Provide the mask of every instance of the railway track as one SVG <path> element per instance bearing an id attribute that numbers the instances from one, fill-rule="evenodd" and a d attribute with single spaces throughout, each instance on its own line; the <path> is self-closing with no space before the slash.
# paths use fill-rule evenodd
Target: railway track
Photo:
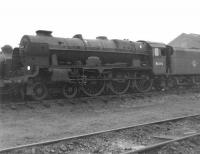
<path id="1" fill-rule="evenodd" d="M 94 97 L 90 97 L 84 96 L 86 97 L 80 97 L 68 99 L 57 98 L 40 101 L 22 100 L 24 101 L 17 100 L 19 101 L 6 100 L 2 100 L 0 104 L 2 106 L 0 107 L 9 106 L 12 108 L 16 108 L 18 106 L 23 105 L 29 107 L 31 106 L 29 105 L 40 104 L 44 104 L 45 107 L 48 104 L 57 104 L 63 106 L 65 103 L 66 102 L 72 103 L 77 102 L 86 102 L 88 101 L 97 99 L 103 101 L 103 102 L 107 102 L 111 99 L 117 99 L 122 100 L 125 98 L 135 99 L 142 98 L 154 97 L 155 96 L 171 94 L 175 94 L 194 93 L 198 93 L 200 90 L 200 88 L 192 88 L 190 89 L 177 89 L 165 91 L 154 91 L 143 93 L 137 93 L 139 92 L 125 94 L 121 95 L 103 95 Z"/>
<path id="2" fill-rule="evenodd" d="M 53 103 L 59 100 L 66 100 L 70 102 L 83 101 L 88 100 L 99 99 L 103 101 L 107 101 L 108 99 L 115 98 L 122 99 L 126 97 L 127 99 L 127 97 L 135 99 L 136 98 L 141 98 L 153 96 L 161 94 L 163 94 L 166 92 L 162 92 L 152 91 L 154 92 L 140 93 L 125 94 L 121 95 L 104 95 L 93 97 L 84 96 L 86 97 L 80 97 L 68 99 L 57 98 L 53 99 L 38 101 L 25 100 L 23 101 L 6 101 L 4 102 L 3 100 L 1 104 L 4 105 L 11 105 L 9 104 L 18 105 L 35 104 L 41 103 L 44 102 L 49 102 L 51 101 Z"/>
<path id="3" fill-rule="evenodd" d="M 43 142 L 15 147 L 0 150 L 0 154 L 17 154 L 21 153 L 26 154 L 64 154 L 69 153 L 73 154 L 77 153 L 86 154 L 94 154 L 98 153 L 103 154 L 103 153 L 107 154 L 118 153 L 130 154 L 157 153 L 162 149 L 165 153 L 167 149 L 166 147 L 175 144 L 177 147 L 177 143 L 182 142 L 186 140 L 194 140 L 200 137 L 200 115 L 192 115 L 188 116 L 185 116 L 159 121 L 137 125 L 121 128 L 86 134 L 80 136 L 76 136 Z"/>

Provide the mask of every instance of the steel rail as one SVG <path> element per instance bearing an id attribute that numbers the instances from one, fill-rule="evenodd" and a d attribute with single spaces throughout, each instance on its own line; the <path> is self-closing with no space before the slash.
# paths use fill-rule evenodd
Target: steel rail
<path id="1" fill-rule="evenodd" d="M 196 134 L 189 135 L 182 137 L 176 138 L 178 139 L 174 139 L 167 141 L 166 141 L 156 144 L 148 146 L 145 147 L 140 149 L 127 152 L 121 154 L 144 154 L 142 153 L 147 154 L 147 152 L 149 152 L 154 151 L 155 153 L 155 150 L 159 149 L 167 145 L 175 142 L 179 142 L 185 140 L 195 137 L 200 136 L 200 133 L 194 133 Z"/>

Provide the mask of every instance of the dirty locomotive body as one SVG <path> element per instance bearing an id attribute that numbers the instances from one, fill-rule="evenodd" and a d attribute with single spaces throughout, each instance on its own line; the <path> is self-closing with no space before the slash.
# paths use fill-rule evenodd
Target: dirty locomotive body
<path id="1" fill-rule="evenodd" d="M 9 92 L 16 88 L 24 96 L 30 96 L 36 100 L 40 100 L 44 99 L 50 94 L 58 92 L 67 98 L 73 98 L 82 93 L 88 96 L 97 96 L 103 93 L 123 94 L 132 89 L 132 90 L 140 92 L 146 92 L 150 90 L 154 87 L 155 89 L 172 88 L 182 85 L 192 86 L 200 83 L 200 49 L 189 49 L 177 48 L 160 43 L 141 41 L 134 42 L 127 40 L 120 40 L 116 39 L 110 40 L 103 36 L 98 37 L 94 40 L 90 39 L 84 39 L 80 34 L 76 35 L 72 38 L 63 38 L 53 37 L 50 31 L 38 30 L 35 36 L 27 35 L 22 37 L 19 48 L 14 48 L 12 56 L 12 66 L 10 71 L 6 75 L 1 73 L 1 82 L 0 86 L 1 92 Z"/>

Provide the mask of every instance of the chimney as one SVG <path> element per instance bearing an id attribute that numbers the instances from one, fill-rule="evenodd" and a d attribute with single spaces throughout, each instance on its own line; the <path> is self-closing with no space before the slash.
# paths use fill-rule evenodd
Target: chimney
<path id="1" fill-rule="evenodd" d="M 108 40 L 106 36 L 100 36 L 96 37 L 96 39 L 104 40 Z"/>
<path id="2" fill-rule="evenodd" d="M 41 30 L 37 30 L 36 33 L 37 36 L 45 36 L 52 37 L 52 31 Z"/>
<path id="3" fill-rule="evenodd" d="M 73 38 L 77 38 L 83 40 L 83 38 L 81 34 L 77 34 L 73 36 Z"/>

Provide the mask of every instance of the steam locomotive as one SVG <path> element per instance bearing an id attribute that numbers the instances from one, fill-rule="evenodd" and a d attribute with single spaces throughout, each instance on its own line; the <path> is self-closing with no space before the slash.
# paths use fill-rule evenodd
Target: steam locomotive
<path id="1" fill-rule="evenodd" d="M 147 92 L 153 88 L 158 89 L 162 89 L 166 87 L 173 88 L 184 85 L 195 85 L 200 83 L 200 49 L 188 49 L 173 47 L 162 43 L 143 41 L 134 42 L 127 40 L 120 40 L 116 39 L 110 40 L 104 36 L 100 36 L 95 39 L 84 39 L 79 33 L 72 38 L 65 38 L 53 37 L 51 31 L 37 30 L 35 36 L 29 35 L 24 35 L 21 40 L 20 44 L 18 48 L 14 48 L 12 56 L 12 66 L 10 70 L 6 75 L 4 74 L 0 81 L 1 92 L 10 91 L 7 89 L 18 89 L 23 95 L 30 96 L 36 100 L 44 100 L 48 95 L 54 91 L 59 91 L 65 98 L 72 98 L 77 96 L 77 94 L 81 92 L 88 96 L 97 96 L 103 93 L 111 92 L 118 95 L 126 93 L 129 89 L 133 89 L 139 92 Z"/>

